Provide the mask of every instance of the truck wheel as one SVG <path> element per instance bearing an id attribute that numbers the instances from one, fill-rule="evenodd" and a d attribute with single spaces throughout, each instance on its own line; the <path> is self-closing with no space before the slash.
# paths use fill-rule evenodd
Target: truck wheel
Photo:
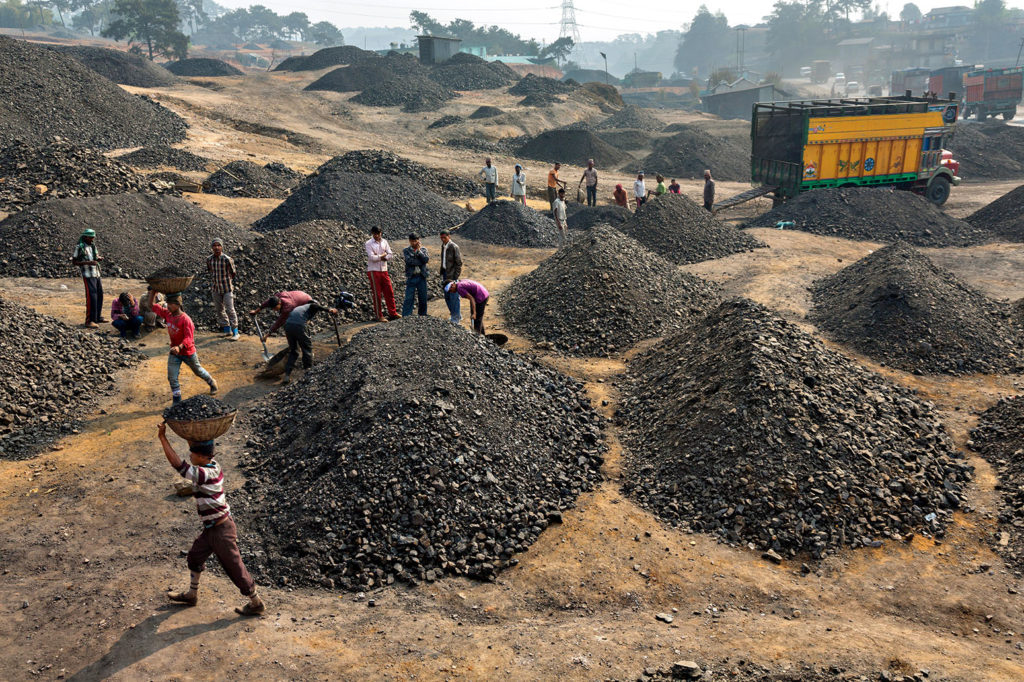
<path id="1" fill-rule="evenodd" d="M 937 206 L 943 205 L 950 195 L 951 187 L 949 180 L 945 176 L 939 175 L 931 179 L 928 184 L 925 193 L 925 198 L 930 202 Z"/>
<path id="2" fill-rule="evenodd" d="M 985 109 L 979 107 L 976 111 L 976 119 L 980 122 L 984 121 L 987 117 L 987 113 Z"/>
<path id="3" fill-rule="evenodd" d="M 1002 118 L 1003 116 L 1004 120 L 1009 121 L 1013 119 L 1014 117 L 1015 112 L 1014 112 L 1007 111 L 1002 113 Z"/>

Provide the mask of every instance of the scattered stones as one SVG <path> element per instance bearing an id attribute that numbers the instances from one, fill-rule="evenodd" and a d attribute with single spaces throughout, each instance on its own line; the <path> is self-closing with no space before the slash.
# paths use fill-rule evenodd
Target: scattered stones
<path id="1" fill-rule="evenodd" d="M 600 123 L 596 127 L 601 130 L 616 129 L 636 129 L 651 132 L 661 131 L 666 124 L 647 110 L 632 104 L 627 104 L 618 111 Z"/>
<path id="2" fill-rule="evenodd" d="M 558 233 L 556 224 L 550 217 L 518 202 L 507 200 L 498 200 L 489 204 L 470 216 L 458 230 L 458 235 L 465 238 L 490 244 L 523 247 L 551 247 L 558 244 Z"/>
<path id="3" fill-rule="evenodd" d="M 198 394 L 192 397 L 166 408 L 163 412 L 163 419 L 167 421 L 199 421 L 227 415 L 234 411 L 234 408 L 220 400 L 206 394 Z"/>
<path id="4" fill-rule="evenodd" d="M 508 90 L 509 94 L 518 96 L 541 95 L 551 96 L 571 93 L 579 88 L 579 84 L 574 81 L 562 81 L 529 73 Z"/>
<path id="5" fill-rule="evenodd" d="M 211 160 L 184 150 L 164 145 L 156 145 L 141 148 L 135 151 L 115 157 L 119 161 L 134 167 L 144 169 L 162 167 L 168 167 L 186 171 L 205 171 Z"/>
<path id="6" fill-rule="evenodd" d="M 356 173 L 375 173 L 405 177 L 450 199 L 463 199 L 467 197 L 482 194 L 482 187 L 478 182 L 464 178 L 449 172 L 428 167 L 385 150 L 356 150 L 335 157 L 319 168 L 317 172 L 332 170 Z"/>
<path id="7" fill-rule="evenodd" d="M 493 106 L 483 105 L 475 110 L 468 118 L 472 120 L 491 118 L 499 116 L 505 113 L 502 109 Z"/>
<path id="8" fill-rule="evenodd" d="M 823 666 L 804 663 L 792 664 L 778 664 L 773 668 L 762 666 L 741 658 L 734 662 L 727 658 L 715 664 L 707 663 L 701 665 L 693 661 L 678 661 L 662 669 L 648 668 L 636 678 L 637 682 L 667 682 L 679 680 L 696 680 L 740 682 L 865 682 L 881 680 L 887 682 L 926 682 L 927 674 L 910 675 L 894 674 L 887 670 L 861 673 L 848 670 L 838 665 Z"/>
<path id="9" fill-rule="evenodd" d="M 528 140 L 519 150 L 519 155 L 526 158 L 579 166 L 585 166 L 589 159 L 594 159 L 598 168 L 616 168 L 633 159 L 628 154 L 612 146 L 587 130 L 561 130 L 547 131 Z"/>
<path id="10" fill-rule="evenodd" d="M 655 615 L 656 620 L 669 624 L 673 622 L 675 618 L 671 614 L 665 613 L 659 613 Z"/>
<path id="11" fill-rule="evenodd" d="M 654 150 L 641 162 L 642 169 L 649 174 L 659 173 L 665 176 L 689 178 L 701 178 L 705 169 L 710 169 L 714 178 L 722 180 L 747 182 L 750 177 L 750 149 L 739 147 L 727 138 L 712 134 L 694 125 L 654 145 Z"/>
<path id="12" fill-rule="evenodd" d="M 1024 396 L 1012 396 L 1001 400 L 981 414 L 977 427 L 971 431 L 971 440 L 967 443 L 997 470 L 998 480 L 996 487 L 1001 501 L 998 519 L 1000 531 L 994 534 L 991 539 L 995 550 L 1017 571 L 1024 570 L 1024 534 L 1020 531 L 1024 523 Z"/>
<path id="13" fill-rule="evenodd" d="M 183 60 L 166 63 L 166 69 L 177 76 L 188 77 L 213 77 L 240 76 L 245 75 L 242 71 L 228 63 L 221 60 L 209 58 L 188 58 Z"/>
<path id="14" fill-rule="evenodd" d="M 1024 242 L 1024 185 L 1021 185 L 977 211 L 964 220 L 979 229 L 987 230 L 993 233 L 995 239 L 1002 241 Z"/>
<path id="15" fill-rule="evenodd" d="M 293 170 L 280 163 L 274 162 L 262 166 L 248 161 L 233 161 L 212 174 L 203 183 L 204 192 L 226 196 L 238 196 L 268 198 L 284 198 L 304 178 L 303 174 Z"/>
<path id="16" fill-rule="evenodd" d="M 130 86 L 148 88 L 167 87 L 175 84 L 178 80 L 171 72 L 146 57 L 119 50 L 79 45 L 47 46 L 68 56 L 115 83 Z"/>

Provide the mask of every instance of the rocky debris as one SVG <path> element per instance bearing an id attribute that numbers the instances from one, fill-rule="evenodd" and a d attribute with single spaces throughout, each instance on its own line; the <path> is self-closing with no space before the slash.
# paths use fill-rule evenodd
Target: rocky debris
<path id="1" fill-rule="evenodd" d="M 561 129 L 547 131 L 528 140 L 519 150 L 519 155 L 524 158 L 535 159 L 552 163 L 556 162 L 584 167 L 589 159 L 594 159 L 597 168 L 617 168 L 632 160 L 631 156 L 603 141 L 592 132 L 585 130 L 572 130 Z"/>
<path id="2" fill-rule="evenodd" d="M 486 105 L 482 105 L 475 110 L 468 118 L 474 120 L 497 117 L 505 113 L 503 110 L 497 107 Z"/>
<path id="3" fill-rule="evenodd" d="M 163 411 L 163 420 L 168 421 L 181 421 L 188 422 L 205 420 L 230 414 L 235 408 L 211 396 L 204 394 L 197 395 L 182 401 L 167 408 Z"/>
<path id="4" fill-rule="evenodd" d="M 118 161 L 137 168 L 149 168 L 168 167 L 186 171 L 205 171 L 211 160 L 182 149 L 175 148 L 167 145 L 156 145 L 141 148 L 135 151 L 115 157 Z"/>
<path id="5" fill-rule="evenodd" d="M 71 58 L 56 51 L 4 36 L 0 36 L 0 96 L 0 145 L 5 146 L 19 139 L 32 144 L 44 144 L 57 136 L 74 141 L 83 146 L 108 149 L 181 141 L 185 136 L 186 124 L 181 118 L 146 97 L 131 95 L 117 85 Z"/>
<path id="6" fill-rule="evenodd" d="M 209 58 L 187 58 L 187 59 L 166 63 L 166 69 L 175 75 L 183 77 L 213 77 L 240 76 L 245 75 L 241 70 L 222 60 Z"/>
<path id="7" fill-rule="evenodd" d="M 551 96 L 571 93 L 579 88 L 579 84 L 574 81 L 562 81 L 529 73 L 508 90 L 509 94 L 518 96 L 539 95 L 547 95 Z"/>
<path id="8" fill-rule="evenodd" d="M 994 239 L 1002 241 L 1024 242 L 1024 185 L 1021 185 L 977 211 L 964 220 L 976 228 L 989 231 L 994 235 Z"/>
<path id="9" fill-rule="evenodd" d="M 464 122 L 465 118 L 455 115 L 445 115 L 428 125 L 428 129 L 434 129 L 446 127 Z"/>
<path id="10" fill-rule="evenodd" d="M 624 150 L 642 150 L 650 146 L 652 140 L 651 136 L 648 132 L 637 129 L 616 129 L 614 130 L 603 130 L 598 133 L 598 137 L 602 140 L 616 148 Z"/>
<path id="11" fill-rule="evenodd" d="M 382 107 L 401 106 L 403 111 L 412 113 L 437 110 L 446 102 L 459 96 L 456 92 L 446 88 L 427 78 L 396 78 L 367 87 L 348 101 L 358 104 Z"/>
<path id="12" fill-rule="evenodd" d="M 905 541 L 918 532 L 939 536 L 963 498 L 973 469 L 957 456 L 931 404 L 858 365 L 756 303 L 739 298 L 722 304 L 700 323 L 662 342 L 630 364 L 621 416 L 624 442 L 628 447 L 625 492 L 658 517 L 675 525 L 717 536 L 721 541 L 763 551 L 771 549 L 786 558 L 807 555 L 817 559 L 846 547 L 879 546 L 884 540 Z"/>
<path id="13" fill-rule="evenodd" d="M 80 428 L 98 399 L 116 392 L 119 374 L 142 359 L 127 343 L 88 331 L 82 331 L 28 308 L 0 298 L 0 400 L 0 459 L 23 459 L 34 455 L 61 437 Z"/>
<path id="14" fill-rule="evenodd" d="M 977 427 L 971 431 L 971 439 L 967 444 L 996 469 L 998 480 L 996 488 L 1000 495 L 999 530 L 992 537 L 994 548 L 1016 571 L 1024 570 L 1024 534 L 1020 531 L 1024 523 L 1024 395 L 1004 398 L 981 414 Z"/>
<path id="15" fill-rule="evenodd" d="M 357 173 L 374 173 L 404 177 L 414 181 L 423 187 L 452 199 L 459 199 L 482 194 L 482 187 L 479 183 L 442 170 L 431 168 L 384 150 L 356 150 L 334 157 L 317 169 L 316 173 L 328 171 L 339 171 Z"/>
<path id="16" fill-rule="evenodd" d="M 795 229 L 815 234 L 849 239 L 889 243 L 904 241 L 916 246 L 939 247 L 976 245 L 992 239 L 991 232 L 971 225 L 948 215 L 922 197 L 909 192 L 882 188 L 849 187 L 845 188 L 812 190 L 804 193 L 749 221 L 745 227 L 775 227 L 779 221 L 794 221 Z"/>
<path id="17" fill-rule="evenodd" d="M 346 45 L 321 49 L 311 55 L 305 56 L 294 56 L 284 59 L 273 71 L 313 71 L 335 66 L 359 63 L 380 59 L 381 57 L 373 52 L 364 50 L 354 46 Z"/>
<path id="18" fill-rule="evenodd" d="M 662 257 L 677 264 L 687 264 L 718 258 L 763 247 L 764 243 L 732 226 L 721 222 L 684 195 L 667 194 L 648 201 L 617 229 Z"/>
<path id="19" fill-rule="evenodd" d="M 444 140 L 443 144 L 451 147 L 495 154 L 503 154 L 516 157 L 518 150 L 530 137 L 521 135 L 503 138 L 496 141 L 489 141 L 478 137 L 458 138 L 451 138 Z"/>
<path id="20" fill-rule="evenodd" d="M 1024 176 L 1024 130 L 1017 126 L 1010 126 L 1000 122 L 993 122 L 980 124 L 965 122 L 957 123 L 955 133 L 948 145 L 956 160 L 960 162 L 960 175 L 966 179 L 1012 179 Z"/>
<path id="21" fill-rule="evenodd" d="M 627 221 L 632 217 L 632 213 L 629 209 L 616 205 L 600 205 L 592 207 L 576 203 L 569 203 L 567 207 L 567 225 L 570 229 L 587 230 L 597 225 L 607 225 L 615 227 Z"/>
<path id="22" fill-rule="evenodd" d="M 653 151 L 643 160 L 642 167 L 648 173 L 660 173 L 664 176 L 671 176 L 687 178 L 701 178 L 705 169 L 710 169 L 716 179 L 728 181 L 750 181 L 750 151 L 733 143 L 730 139 L 712 134 L 698 127 L 693 126 L 655 144 Z"/>
<path id="23" fill-rule="evenodd" d="M 131 193 L 81 198 L 75 197 L 40 202 L 0 222 L 0 274 L 5 276 L 61 278 L 78 276 L 78 269 L 71 265 L 70 257 L 83 229 L 90 228 L 97 232 L 96 243 L 103 260 L 100 264 L 101 273 L 108 277 L 143 278 L 164 265 L 177 265 L 190 275 L 204 269 L 213 238 L 223 238 L 227 247 L 250 239 L 249 232 L 203 210 L 181 198 Z"/>
<path id="24" fill-rule="evenodd" d="M 606 356 L 621 353 L 643 339 L 659 336 L 695 321 L 721 301 L 718 286 L 679 270 L 672 264 L 607 226 L 597 226 L 588 232 L 574 236 L 566 247 L 560 249 L 531 272 L 516 278 L 500 299 L 507 323 L 536 341 L 546 341 L 557 349 L 573 355 Z"/>
<path id="25" fill-rule="evenodd" d="M 148 88 L 167 87 L 175 84 L 178 80 L 171 72 L 145 57 L 119 50 L 79 45 L 47 46 L 68 56 L 115 83 L 130 86 Z"/>
<path id="26" fill-rule="evenodd" d="M 186 277 L 194 275 L 196 271 L 195 268 L 185 267 L 174 264 L 168 264 L 146 275 L 144 279 L 148 280 L 163 279 L 170 279 Z"/>
<path id="27" fill-rule="evenodd" d="M 76 146 L 58 138 L 42 146 L 36 146 L 19 141 L 7 145 L 0 156 L 0 210 L 14 212 L 43 199 L 62 197 L 143 191 L 149 186 L 147 181 L 118 159 L 111 159 L 97 150 Z"/>
<path id="28" fill-rule="evenodd" d="M 293 170 L 280 163 L 274 162 L 261 166 L 249 161 L 233 161 L 212 174 L 203 183 L 204 192 L 226 196 L 237 196 L 271 198 L 284 198 L 304 178 L 303 174 Z"/>
<path id="29" fill-rule="evenodd" d="M 618 111 L 597 125 L 596 128 L 601 130 L 616 129 L 635 129 L 650 132 L 661 131 L 665 127 L 665 123 L 645 109 L 632 104 L 627 104 Z"/>
<path id="30" fill-rule="evenodd" d="M 880 249 L 831 276 L 817 281 L 812 288 L 814 305 L 808 317 L 830 338 L 885 364 L 916 373 L 937 373 L 960 374 L 982 372 L 1024 371 L 1019 334 L 1011 322 L 1009 306 L 991 300 L 905 243 L 900 242 Z"/>
<path id="31" fill-rule="evenodd" d="M 518 81 L 518 75 L 503 64 L 498 67 L 474 55 L 463 53 L 458 53 L 445 62 L 436 66 L 430 70 L 430 78 L 445 88 L 464 91 L 494 89 L 502 88 Z"/>
<path id="32" fill-rule="evenodd" d="M 242 460 L 248 482 L 231 504 L 243 521 L 245 562 L 262 580 L 357 591 L 399 582 L 435 581 L 449 574 L 489 580 L 516 560 L 583 493 L 599 482 L 603 450 L 602 419 L 592 410 L 581 383 L 506 350 L 436 317 L 411 317 L 364 331 L 253 412 L 251 449 Z M 452 358 L 445 373 L 419 358 Z"/>
<path id="33" fill-rule="evenodd" d="M 518 106 L 529 107 L 548 107 L 562 100 L 556 95 L 547 93 L 539 92 L 537 93 L 531 93 L 518 102 Z"/>
<path id="34" fill-rule="evenodd" d="M 930 676 L 926 673 L 907 675 L 893 673 L 887 670 L 861 673 L 848 670 L 838 665 L 823 665 L 805 663 L 778 665 L 772 669 L 743 659 L 733 662 L 726 658 L 716 664 L 708 663 L 699 664 L 695 661 L 681 660 L 662 668 L 646 668 L 635 682 L 667 682 L 681 680 L 700 680 L 706 682 L 864 682 L 880 680 L 886 682 L 925 682 Z"/>
<path id="35" fill-rule="evenodd" d="M 552 247 L 557 245 L 559 240 L 556 223 L 550 217 L 518 202 L 507 200 L 498 200 L 487 205 L 468 218 L 458 230 L 459 237 L 490 244 L 532 248 Z"/>

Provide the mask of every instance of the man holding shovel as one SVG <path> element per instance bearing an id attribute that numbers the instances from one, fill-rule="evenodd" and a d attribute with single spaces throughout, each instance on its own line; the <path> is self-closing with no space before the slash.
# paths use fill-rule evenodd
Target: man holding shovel
<path id="1" fill-rule="evenodd" d="M 261 342 L 265 342 L 272 333 L 285 324 L 291 312 L 297 307 L 312 302 L 312 297 L 300 290 L 279 292 L 265 300 L 258 308 L 250 311 L 250 316 L 256 316 L 261 310 L 269 308 L 279 313 L 278 317 L 266 333 L 260 336 Z"/>
<path id="2" fill-rule="evenodd" d="M 339 312 L 334 308 L 327 308 L 314 301 L 310 302 L 296 307 L 289 314 L 284 326 L 289 352 L 285 367 L 285 372 L 282 384 L 288 384 L 291 380 L 291 373 L 296 363 L 301 348 L 303 366 L 304 370 L 308 370 L 312 367 L 314 356 L 311 338 L 307 329 L 307 323 L 318 312 L 325 311 L 335 316 Z"/>

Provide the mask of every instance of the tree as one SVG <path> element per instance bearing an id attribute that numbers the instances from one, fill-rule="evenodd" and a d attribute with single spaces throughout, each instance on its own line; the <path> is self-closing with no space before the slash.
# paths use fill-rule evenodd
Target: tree
<path id="1" fill-rule="evenodd" d="M 307 14 L 300 12 L 293 12 L 283 18 L 282 24 L 283 29 L 288 32 L 292 40 L 297 37 L 301 40 L 304 38 L 310 27 L 310 23 Z"/>
<path id="2" fill-rule="evenodd" d="M 343 36 L 341 31 L 331 23 L 323 21 L 312 25 L 309 31 L 309 37 L 315 44 L 326 47 L 344 44 Z"/>
<path id="3" fill-rule="evenodd" d="M 701 5 L 689 28 L 684 34 L 676 52 L 675 67 L 679 72 L 690 72 L 695 66 L 699 72 L 708 73 L 717 65 L 728 60 L 732 52 L 732 38 L 726 17 L 723 13 L 712 14 L 705 5 Z"/>
<path id="4" fill-rule="evenodd" d="M 31 7 L 22 3 L 21 0 L 3 0 L 0 4 L 0 27 L 9 28 L 23 28 L 33 23 L 48 24 L 52 23 L 52 12 L 42 10 L 42 8 L 37 6 L 39 20 L 34 19 Z"/>
<path id="5" fill-rule="evenodd" d="M 822 42 L 828 40 L 825 28 L 829 21 L 827 15 L 823 13 L 820 5 L 809 4 L 805 5 L 797 0 L 777 0 L 773 13 L 768 18 L 769 32 L 767 38 L 767 49 L 778 65 L 777 70 L 781 75 L 806 62 L 821 50 Z"/>
<path id="6" fill-rule="evenodd" d="M 182 27 L 188 30 L 190 34 L 194 34 L 205 24 L 209 21 L 209 17 L 203 5 L 203 0 L 175 0 L 181 17 Z"/>
<path id="7" fill-rule="evenodd" d="M 543 60 L 551 60 L 560 61 L 566 59 L 572 51 L 574 46 L 574 42 L 572 38 L 568 36 L 563 36 L 554 41 L 546 47 L 539 53 L 538 57 Z"/>
<path id="8" fill-rule="evenodd" d="M 461 38 L 464 43 L 486 47 L 490 54 L 520 54 L 537 55 L 539 47 L 535 40 L 524 40 L 517 35 L 497 26 L 477 26 L 465 19 L 456 19 L 445 26 L 424 12 L 412 11 L 409 16 L 412 28 L 426 35 Z"/>
<path id="9" fill-rule="evenodd" d="M 911 2 L 904 5 L 899 15 L 901 20 L 906 23 L 916 23 L 921 21 L 923 15 L 919 7 L 915 3 Z"/>
<path id="10" fill-rule="evenodd" d="M 180 18 L 175 0 L 116 0 L 112 12 L 115 18 L 101 34 L 119 41 L 127 38 L 130 45 L 134 43 L 144 43 L 151 60 L 155 52 L 179 58 L 187 53 L 188 37 L 178 30 Z"/>

